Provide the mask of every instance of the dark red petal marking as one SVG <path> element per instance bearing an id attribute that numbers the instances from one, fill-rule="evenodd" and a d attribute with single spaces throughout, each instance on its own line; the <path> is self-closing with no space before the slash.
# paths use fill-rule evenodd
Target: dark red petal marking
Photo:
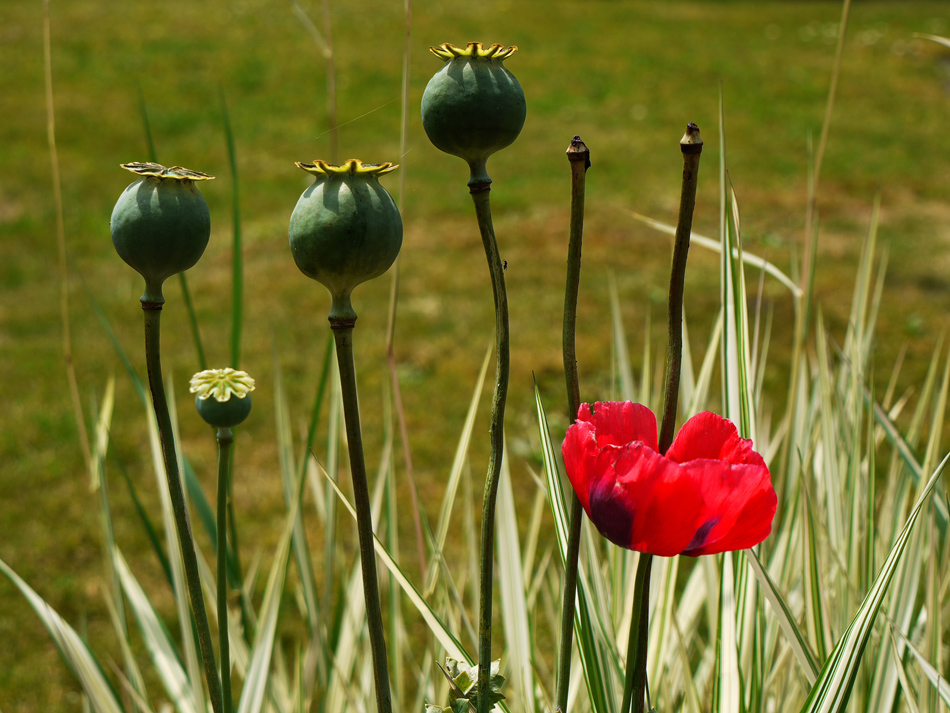
<path id="1" fill-rule="evenodd" d="M 610 541 L 622 547 L 629 548 L 634 519 L 634 512 L 627 508 L 615 491 L 615 484 L 602 480 L 591 488 L 589 498 L 589 517 L 600 533 Z"/>
<path id="2" fill-rule="evenodd" d="M 683 551 L 683 554 L 688 554 L 693 551 L 701 549 L 705 544 L 712 528 L 719 522 L 719 518 L 712 518 L 703 523 L 697 530 L 692 539 Z"/>

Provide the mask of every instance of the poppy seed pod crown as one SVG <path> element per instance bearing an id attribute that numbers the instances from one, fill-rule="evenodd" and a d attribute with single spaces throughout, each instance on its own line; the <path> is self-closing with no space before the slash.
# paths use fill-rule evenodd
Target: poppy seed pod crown
<path id="1" fill-rule="evenodd" d="M 514 46 L 505 48 L 498 43 L 484 49 L 481 43 L 469 43 L 465 49 L 446 43 L 429 49 L 446 63 L 429 81 L 423 96 L 421 110 L 423 125 L 429 138 L 436 147 L 447 153 L 461 157 L 469 163 L 471 174 L 469 185 L 491 182 L 486 170 L 488 156 L 513 143 L 522 130 L 526 115 L 526 105 L 523 90 L 514 76 L 502 63 L 518 49 Z"/>
<path id="2" fill-rule="evenodd" d="M 190 384 L 190 392 L 196 394 L 196 407 L 201 417 L 209 424 L 217 428 L 231 428 L 243 422 L 250 413 L 252 402 L 249 392 L 255 390 L 255 380 L 246 373 L 229 367 L 224 369 L 212 369 L 199 372 L 192 377 Z"/>
<path id="3" fill-rule="evenodd" d="M 397 169 L 392 163 L 364 164 L 355 158 L 339 166 L 316 160 L 313 164 L 296 163 L 298 167 L 314 175 L 316 181 L 302 193 L 290 219 L 289 238 L 294 260 L 301 271 L 327 288 L 332 298 L 330 321 L 355 321 L 356 315 L 350 303 L 350 294 L 357 285 L 383 274 L 394 263 L 401 247 L 403 230 L 401 216 L 391 197 L 379 182 L 378 177 Z"/>
<path id="4" fill-rule="evenodd" d="M 210 214 L 206 203 L 194 182 L 214 179 L 210 175 L 176 166 L 168 168 L 156 163 L 130 163 L 120 165 L 141 177 L 125 189 L 115 205 L 110 222 L 113 244 L 121 258 L 143 276 L 147 285 L 141 301 L 163 303 L 162 285 L 167 278 L 188 269 L 198 262 L 208 243 L 210 234 Z"/>

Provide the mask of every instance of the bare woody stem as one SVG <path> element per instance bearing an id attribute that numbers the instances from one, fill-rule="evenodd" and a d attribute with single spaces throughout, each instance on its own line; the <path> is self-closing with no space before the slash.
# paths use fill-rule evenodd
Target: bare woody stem
<path id="1" fill-rule="evenodd" d="M 392 704 L 384 629 L 380 604 L 371 505 L 367 480 L 362 441 L 352 340 L 355 318 L 329 318 L 335 341 L 340 375 L 348 449 L 354 494 L 366 615 L 374 666 L 375 687 L 378 713 L 392 713 Z"/>
<path id="2" fill-rule="evenodd" d="M 499 475 L 503 458 L 505 409 L 509 382 L 510 360 L 508 307 L 503 268 L 493 227 L 489 198 L 490 180 L 486 182 L 469 181 L 470 191 L 475 205 L 476 215 L 488 263 L 493 291 L 496 322 L 496 375 L 492 406 L 490 433 L 490 460 L 486 478 L 481 525 L 479 609 L 479 675 L 477 687 L 478 713 L 488 713 L 491 707 L 489 697 L 490 685 L 493 571 L 494 523 Z"/>
<path id="3" fill-rule="evenodd" d="M 568 402 L 568 416 L 571 423 L 577 418 L 580 402 L 575 337 L 576 313 L 581 265 L 586 187 L 586 172 L 590 165 L 590 151 L 579 136 L 574 136 L 566 153 L 569 160 L 572 174 L 570 232 L 562 336 L 562 347 Z"/>
<path id="4" fill-rule="evenodd" d="M 659 441 L 660 454 L 665 454 L 672 443 L 674 434 L 682 364 L 682 323 L 684 288 L 686 267 L 696 195 L 699 164 L 703 145 L 698 126 L 692 122 L 687 125 L 687 131 L 680 143 L 684 164 L 679 213 L 673 251 L 669 297 L 669 323 L 664 405 Z"/>
<path id="5" fill-rule="evenodd" d="M 680 384 L 682 357 L 682 322 L 685 275 L 693 215 L 695 205 L 699 163 L 703 144 L 698 126 L 690 122 L 680 144 L 684 160 L 680 206 L 673 252 L 669 298 L 669 325 L 664 404 L 659 440 L 659 452 L 664 455 L 673 442 Z M 642 554 L 638 565 L 635 604 L 640 603 L 640 609 L 634 670 L 632 680 L 632 713 L 643 713 L 644 707 L 648 637 L 650 574 L 653 555 Z M 633 645 L 633 627 L 629 645 Z M 627 708 L 622 708 L 620 713 L 626 713 Z M 630 653 L 628 648 L 628 672 Z M 643 592 L 639 591 L 642 584 Z"/>
<path id="6" fill-rule="evenodd" d="M 170 497 L 184 563 L 186 580 L 213 711 L 217 713 L 222 713 L 222 693 L 216 665 L 211 635 L 201 585 L 193 536 L 186 506 L 168 406 L 163 382 L 160 353 L 160 324 L 162 301 L 142 301 L 144 315 L 146 365 L 153 406 L 158 426 Z"/>
<path id="7" fill-rule="evenodd" d="M 576 315 L 581 263 L 586 181 L 586 172 L 590 165 L 590 152 L 579 136 L 575 136 L 566 152 L 572 171 L 570 232 L 562 336 L 563 359 L 566 382 L 569 424 L 576 419 L 580 404 L 575 335 Z M 566 712 L 569 689 L 577 580 L 577 572 L 583 509 L 575 492 L 571 489 L 571 507 L 561 614 L 555 711 Z"/>
<path id="8" fill-rule="evenodd" d="M 219 639 L 220 669 L 223 695 L 224 713 L 231 713 L 233 706 L 230 672 L 230 654 L 227 598 L 229 586 L 227 576 L 228 529 L 227 525 L 230 502 L 230 466 L 233 435 L 230 428 L 219 428 L 217 433 L 218 453 L 217 504 L 217 604 Z"/>

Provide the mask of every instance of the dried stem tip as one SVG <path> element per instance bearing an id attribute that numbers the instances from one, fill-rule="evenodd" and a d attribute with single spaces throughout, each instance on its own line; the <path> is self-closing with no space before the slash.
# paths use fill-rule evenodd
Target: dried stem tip
<path id="1" fill-rule="evenodd" d="M 700 135 L 700 128 L 694 123 L 690 121 L 687 125 L 686 132 L 680 142 L 681 150 L 685 153 L 701 153 L 703 142 Z"/>
<path id="2" fill-rule="evenodd" d="M 591 164 L 590 159 L 590 152 L 587 146 L 582 140 L 580 136 L 575 135 L 572 139 L 570 144 L 566 152 L 568 158 L 570 162 L 585 161 L 585 170 L 590 168 Z"/>

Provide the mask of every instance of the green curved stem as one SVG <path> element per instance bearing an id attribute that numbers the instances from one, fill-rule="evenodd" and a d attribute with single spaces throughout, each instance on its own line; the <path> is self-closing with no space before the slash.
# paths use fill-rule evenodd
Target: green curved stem
<path id="1" fill-rule="evenodd" d="M 489 197 L 489 183 L 470 184 L 470 191 L 475 205 L 476 215 L 488 263 L 493 289 L 496 323 L 496 375 L 492 406 L 490 433 L 490 460 L 486 479 L 481 526 L 479 607 L 479 644 L 478 713 L 488 713 L 491 707 L 489 698 L 491 659 L 492 596 L 493 588 L 493 556 L 495 509 L 499 475 L 502 463 L 504 442 L 504 419 L 509 380 L 510 360 L 508 307 L 503 268 L 493 227 Z"/>
<path id="2" fill-rule="evenodd" d="M 567 392 L 569 425 L 575 420 L 580 406 L 579 385 L 576 355 L 575 327 L 581 263 L 586 181 L 586 172 L 590 165 L 590 152 L 579 136 L 575 136 L 567 152 L 572 172 L 572 196 L 569 245 L 562 336 L 563 359 Z M 574 629 L 574 618 L 577 582 L 577 573 L 583 509 L 575 492 L 571 489 L 572 495 L 561 614 L 555 710 L 563 713 L 567 710 Z"/>
<path id="3" fill-rule="evenodd" d="M 376 696 L 378 713 L 391 713 L 392 707 L 387 655 L 379 595 L 371 506 L 366 474 L 361 432 L 352 341 L 353 326 L 356 318 L 338 320 L 331 318 L 331 325 L 335 340 L 339 369 L 355 505 L 365 605 L 370 642 L 373 656 Z"/>
<path id="4" fill-rule="evenodd" d="M 240 598 L 242 630 L 249 641 L 253 639 L 254 629 L 250 622 L 250 608 L 248 600 L 242 587 L 243 577 L 241 564 L 239 542 L 233 501 L 233 479 L 229 478 L 227 496 L 227 514 L 229 538 L 233 560 L 234 588 L 240 592 Z"/>
<path id="5" fill-rule="evenodd" d="M 230 713 L 233 709 L 230 672 L 230 659 L 227 596 L 229 588 L 227 576 L 227 525 L 230 502 L 230 459 L 233 441 L 233 436 L 230 428 L 219 428 L 217 433 L 218 453 L 217 497 L 217 602 L 221 680 L 223 693 L 224 713 Z"/>
<path id="6" fill-rule="evenodd" d="M 211 635 L 201 586 L 194 541 L 185 501 L 169 411 L 162 378 L 160 351 L 160 322 L 162 302 L 142 300 L 142 306 L 144 311 L 146 364 L 152 400 L 159 431 L 169 491 L 185 569 L 186 580 L 213 711 L 217 713 L 222 713 L 222 699 L 221 686 L 216 667 Z"/>

